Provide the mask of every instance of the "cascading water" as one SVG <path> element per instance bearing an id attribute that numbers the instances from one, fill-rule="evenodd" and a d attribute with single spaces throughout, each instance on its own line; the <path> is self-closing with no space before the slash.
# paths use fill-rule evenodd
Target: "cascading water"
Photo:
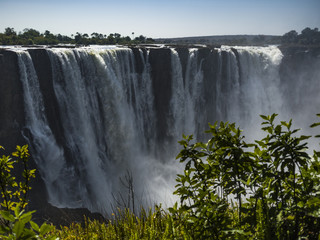
<path id="1" fill-rule="evenodd" d="M 51 130 L 48 125 L 46 117 L 44 114 L 44 108 L 42 95 L 40 89 L 38 80 L 32 61 L 30 54 L 26 51 L 17 51 L 18 59 L 18 63 L 20 70 L 20 78 L 22 82 L 24 91 L 24 96 L 26 125 L 24 131 L 25 137 L 28 138 L 33 152 L 35 153 L 33 157 L 36 162 L 43 180 L 45 181 L 50 199 L 55 199 L 61 197 L 61 194 L 56 194 L 55 190 L 55 186 L 60 185 L 61 170 L 65 166 L 65 161 L 62 150 L 57 144 Z"/>
<path id="2" fill-rule="evenodd" d="M 133 176 L 136 201 L 140 204 L 151 204 L 155 202 L 171 202 L 175 176 L 179 167 L 174 158 L 180 149 L 177 143 L 183 134 L 194 134 L 196 139 L 202 139 L 208 123 L 222 120 L 236 123 L 250 133 L 259 129 L 259 114 L 281 113 L 286 117 L 285 101 L 281 89 L 279 70 L 283 55 L 277 47 L 224 47 L 212 49 L 204 53 L 198 47 L 184 51 L 172 48 L 168 49 L 171 61 L 164 70 L 170 72 L 171 79 L 160 79 L 170 83 L 170 94 L 160 93 L 153 87 L 152 69 L 158 66 L 152 66 L 149 59 L 150 51 L 139 49 L 135 52 L 128 48 L 80 48 L 74 49 L 54 48 L 46 49 L 51 65 L 53 94 L 57 103 L 56 109 L 57 113 L 55 121 L 60 127 L 56 129 L 50 127 L 39 82 L 32 59 L 27 50 L 17 51 L 21 80 L 23 84 L 26 119 L 24 134 L 29 141 L 32 148 L 32 153 L 47 189 L 49 202 L 56 206 L 74 208 L 83 207 L 104 213 L 110 210 L 111 204 L 119 191 L 125 195 L 126 189 L 119 179 L 124 177 L 128 170 Z M 158 114 L 165 115 L 166 127 L 161 134 L 166 138 L 165 153 L 158 152 L 161 147 L 157 137 L 159 123 Z M 158 110 L 154 103 L 157 96 L 168 96 L 168 109 Z M 140 63 L 141 71 L 137 71 L 137 59 Z"/>
<path id="3" fill-rule="evenodd" d="M 260 126 L 256 124 L 260 121 L 259 115 L 262 114 L 282 113 L 282 118 L 287 119 L 287 115 L 282 107 L 284 103 L 283 97 L 280 91 L 280 84 L 279 67 L 283 56 L 280 50 L 276 47 L 235 47 L 238 58 L 233 51 L 228 47 L 224 50 L 229 52 L 228 58 L 228 71 L 227 78 L 222 80 L 227 82 L 225 85 L 227 96 L 221 97 L 219 101 L 226 101 L 224 104 L 224 111 L 225 115 L 223 120 L 234 122 L 234 121 L 248 132 L 250 127 L 250 132 L 258 132 Z"/>

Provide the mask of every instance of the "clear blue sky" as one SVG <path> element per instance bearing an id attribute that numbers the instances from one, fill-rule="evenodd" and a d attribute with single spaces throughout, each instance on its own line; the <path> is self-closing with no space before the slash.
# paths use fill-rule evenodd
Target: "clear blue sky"
<path id="1" fill-rule="evenodd" d="M 133 31 L 135 36 L 142 35 L 153 38 L 168 37 L 176 37 L 243 34 L 264 34 L 281 35 L 291 30 L 295 30 L 299 32 L 306 27 L 315 28 L 320 28 L 320 0 L 157 0 L 80 0 L 76 1 L 68 0 L 0 0 L 0 32 L 4 32 L 5 27 L 12 27 L 18 32 L 26 28 L 33 28 L 42 32 L 48 30 L 55 34 L 71 35 L 77 32 L 90 34 L 96 32 L 104 34 L 119 33 L 123 36 L 130 36 Z"/>

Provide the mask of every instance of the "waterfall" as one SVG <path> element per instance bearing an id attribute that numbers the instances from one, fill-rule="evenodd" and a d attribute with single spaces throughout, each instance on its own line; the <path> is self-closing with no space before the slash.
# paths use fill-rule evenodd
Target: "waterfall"
<path id="1" fill-rule="evenodd" d="M 18 63 L 20 70 L 20 78 L 22 82 L 24 91 L 25 112 L 26 124 L 25 128 L 23 132 L 25 136 L 29 141 L 31 149 L 34 154 L 33 157 L 39 169 L 41 176 L 45 182 L 48 192 L 50 200 L 51 199 L 67 196 L 69 196 L 60 192 L 61 180 L 60 182 L 61 170 L 64 169 L 65 161 L 63 154 L 63 150 L 58 146 L 51 130 L 49 127 L 44 111 L 43 99 L 38 80 L 32 61 L 30 54 L 26 51 L 17 51 L 18 59 Z"/>
<path id="2" fill-rule="evenodd" d="M 159 66 L 154 66 L 149 59 L 151 49 L 132 49 L 124 47 L 100 48 L 91 47 L 70 49 L 62 48 L 49 48 L 45 50 L 50 60 L 52 75 L 52 94 L 55 98 L 57 112 L 55 121 L 60 127 L 55 129 L 49 123 L 42 91 L 32 58 L 26 49 L 15 50 L 17 54 L 21 81 L 23 85 L 26 123 L 23 133 L 31 146 L 32 154 L 47 188 L 49 202 L 57 207 L 83 208 L 104 213 L 112 210 L 112 204 L 121 193 L 125 199 L 128 190 L 122 182 L 129 170 L 133 177 L 136 202 L 145 206 L 158 202 L 173 202 L 172 194 L 179 165 L 174 159 L 179 150 L 178 141 L 182 139 L 182 134 L 193 134 L 196 140 L 203 139 L 207 124 L 222 120 L 236 123 L 251 135 L 256 134 L 260 126 L 259 114 L 281 113 L 285 117 L 290 116 L 279 73 L 283 55 L 277 47 L 223 47 L 211 49 L 192 48 L 188 49 L 168 48 L 160 51 L 168 51 L 170 60 L 161 71 L 169 71 L 171 78 L 160 80 L 170 84 L 170 88 L 160 92 L 153 86 L 152 70 Z M 155 97 L 168 96 L 168 105 L 165 113 L 159 112 L 155 105 Z M 165 114 L 165 128 L 161 133 L 166 139 L 164 148 L 158 137 L 159 114 Z M 163 153 L 158 149 L 166 149 Z"/>
<path id="3" fill-rule="evenodd" d="M 235 47 L 233 51 L 230 47 L 224 47 L 223 49 L 228 52 L 228 61 L 227 78 L 222 79 L 227 82 L 225 85 L 227 95 L 220 97 L 220 101 L 226 101 L 224 111 L 225 115 L 223 120 L 233 122 L 235 122 L 247 131 L 247 134 L 251 135 L 251 132 L 258 132 L 261 126 L 256 124 L 260 121 L 259 115 L 270 115 L 273 113 L 282 113 L 282 118 L 287 119 L 287 115 L 282 107 L 284 103 L 284 99 L 280 90 L 280 82 L 279 67 L 283 56 L 280 50 L 274 46 L 269 47 Z M 255 133 L 253 137 L 258 137 Z"/>

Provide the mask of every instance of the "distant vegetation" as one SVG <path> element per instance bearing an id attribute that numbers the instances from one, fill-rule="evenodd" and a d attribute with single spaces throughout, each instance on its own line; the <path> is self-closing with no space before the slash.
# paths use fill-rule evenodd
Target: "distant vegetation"
<path id="1" fill-rule="evenodd" d="M 320 46 L 320 33 L 317 28 L 313 29 L 313 30 L 307 27 L 299 34 L 294 30 L 284 34 L 283 36 L 267 35 L 226 35 L 204 36 L 194 37 L 172 38 L 168 38 L 156 39 L 156 42 L 168 44 L 193 44 L 216 45 L 230 45 L 249 46 L 278 45 L 299 45 Z"/>
<path id="2" fill-rule="evenodd" d="M 291 31 L 283 35 L 281 41 L 282 39 L 282 44 L 304 45 L 320 45 L 320 33 L 318 29 L 318 28 L 311 29 L 308 27 L 301 31 L 301 34 L 299 34 L 294 30 Z"/>
<path id="3" fill-rule="evenodd" d="M 83 34 L 78 32 L 74 35 L 71 35 L 71 37 L 59 34 L 54 34 L 47 30 L 43 33 L 31 28 L 26 28 L 21 32 L 17 33 L 14 28 L 6 27 L 4 33 L 0 33 L 0 45 L 44 45 L 67 44 L 90 45 L 96 44 L 101 45 L 128 44 L 152 43 L 155 41 L 151 38 L 148 38 L 142 35 L 134 38 L 134 32 L 132 38 L 128 36 L 122 36 L 118 33 L 112 33 L 108 35 L 103 34 L 95 32 L 91 33 L 90 36 L 86 33 Z"/>
<path id="4" fill-rule="evenodd" d="M 220 45 L 236 45 L 240 46 L 261 45 L 272 45 L 281 43 L 281 36 L 261 35 L 220 35 L 216 36 L 208 36 L 194 37 L 190 37 L 163 39 L 156 39 L 156 42 L 159 42 L 167 44 L 194 44 L 215 45 L 213 46 Z"/>
<path id="5" fill-rule="evenodd" d="M 181 38 L 166 38 L 156 39 L 148 38 L 142 35 L 135 37 L 133 32 L 132 37 L 126 36 L 122 36 L 118 33 L 112 33 L 108 35 L 100 33 L 94 32 L 90 34 L 76 32 L 76 34 L 69 36 L 58 34 L 54 34 L 47 30 L 43 33 L 31 28 L 27 28 L 18 33 L 13 28 L 7 27 L 3 33 L 0 33 L 0 45 L 49 45 L 64 44 L 87 45 L 113 45 L 118 44 L 122 45 L 139 44 L 150 44 L 154 43 L 173 44 L 193 44 L 216 45 L 239 45 L 243 46 L 248 45 L 258 45 L 256 46 L 277 44 L 286 45 L 297 45 L 320 46 L 320 33 L 317 27 L 313 29 L 307 27 L 302 30 L 300 34 L 294 30 L 290 31 L 282 36 L 266 35 L 236 35 L 214 36 L 189 37 Z"/>

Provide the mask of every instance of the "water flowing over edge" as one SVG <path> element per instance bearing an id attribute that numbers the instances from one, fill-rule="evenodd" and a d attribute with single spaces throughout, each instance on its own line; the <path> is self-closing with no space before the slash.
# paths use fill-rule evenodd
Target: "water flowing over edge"
<path id="1" fill-rule="evenodd" d="M 151 51 L 138 49 L 138 53 L 128 48 L 86 48 L 72 49 L 54 48 L 46 50 L 51 63 L 53 92 L 57 103 L 57 121 L 60 129 L 52 129 L 48 120 L 43 97 L 32 58 L 26 49 L 16 49 L 20 71 L 20 78 L 23 83 L 26 125 L 23 133 L 30 143 L 34 157 L 47 189 L 49 202 L 55 206 L 73 208 L 84 207 L 90 210 L 104 213 L 112 210 L 112 203 L 119 201 L 126 205 L 130 202 L 120 200 L 129 191 L 123 183 L 129 172 L 133 176 L 136 201 L 145 206 L 158 202 L 172 203 L 175 176 L 179 169 L 178 163 L 174 159 L 179 150 L 178 142 L 183 134 L 193 134 L 196 139 L 206 139 L 203 133 L 207 128 L 207 123 L 222 120 L 238 123 L 251 136 L 256 137 L 259 127 L 259 114 L 281 113 L 286 119 L 293 115 L 287 108 L 288 103 L 282 89 L 279 69 L 283 56 L 277 47 L 223 47 L 212 50 L 205 58 L 198 48 L 191 48 L 184 52 L 178 49 L 169 48 L 170 63 L 166 65 L 170 74 L 170 79 L 163 79 L 170 87 L 165 90 L 155 88 Z M 161 109 L 155 104 L 158 99 L 168 101 Z M 140 62 L 141 71 L 137 71 L 137 58 Z"/>

